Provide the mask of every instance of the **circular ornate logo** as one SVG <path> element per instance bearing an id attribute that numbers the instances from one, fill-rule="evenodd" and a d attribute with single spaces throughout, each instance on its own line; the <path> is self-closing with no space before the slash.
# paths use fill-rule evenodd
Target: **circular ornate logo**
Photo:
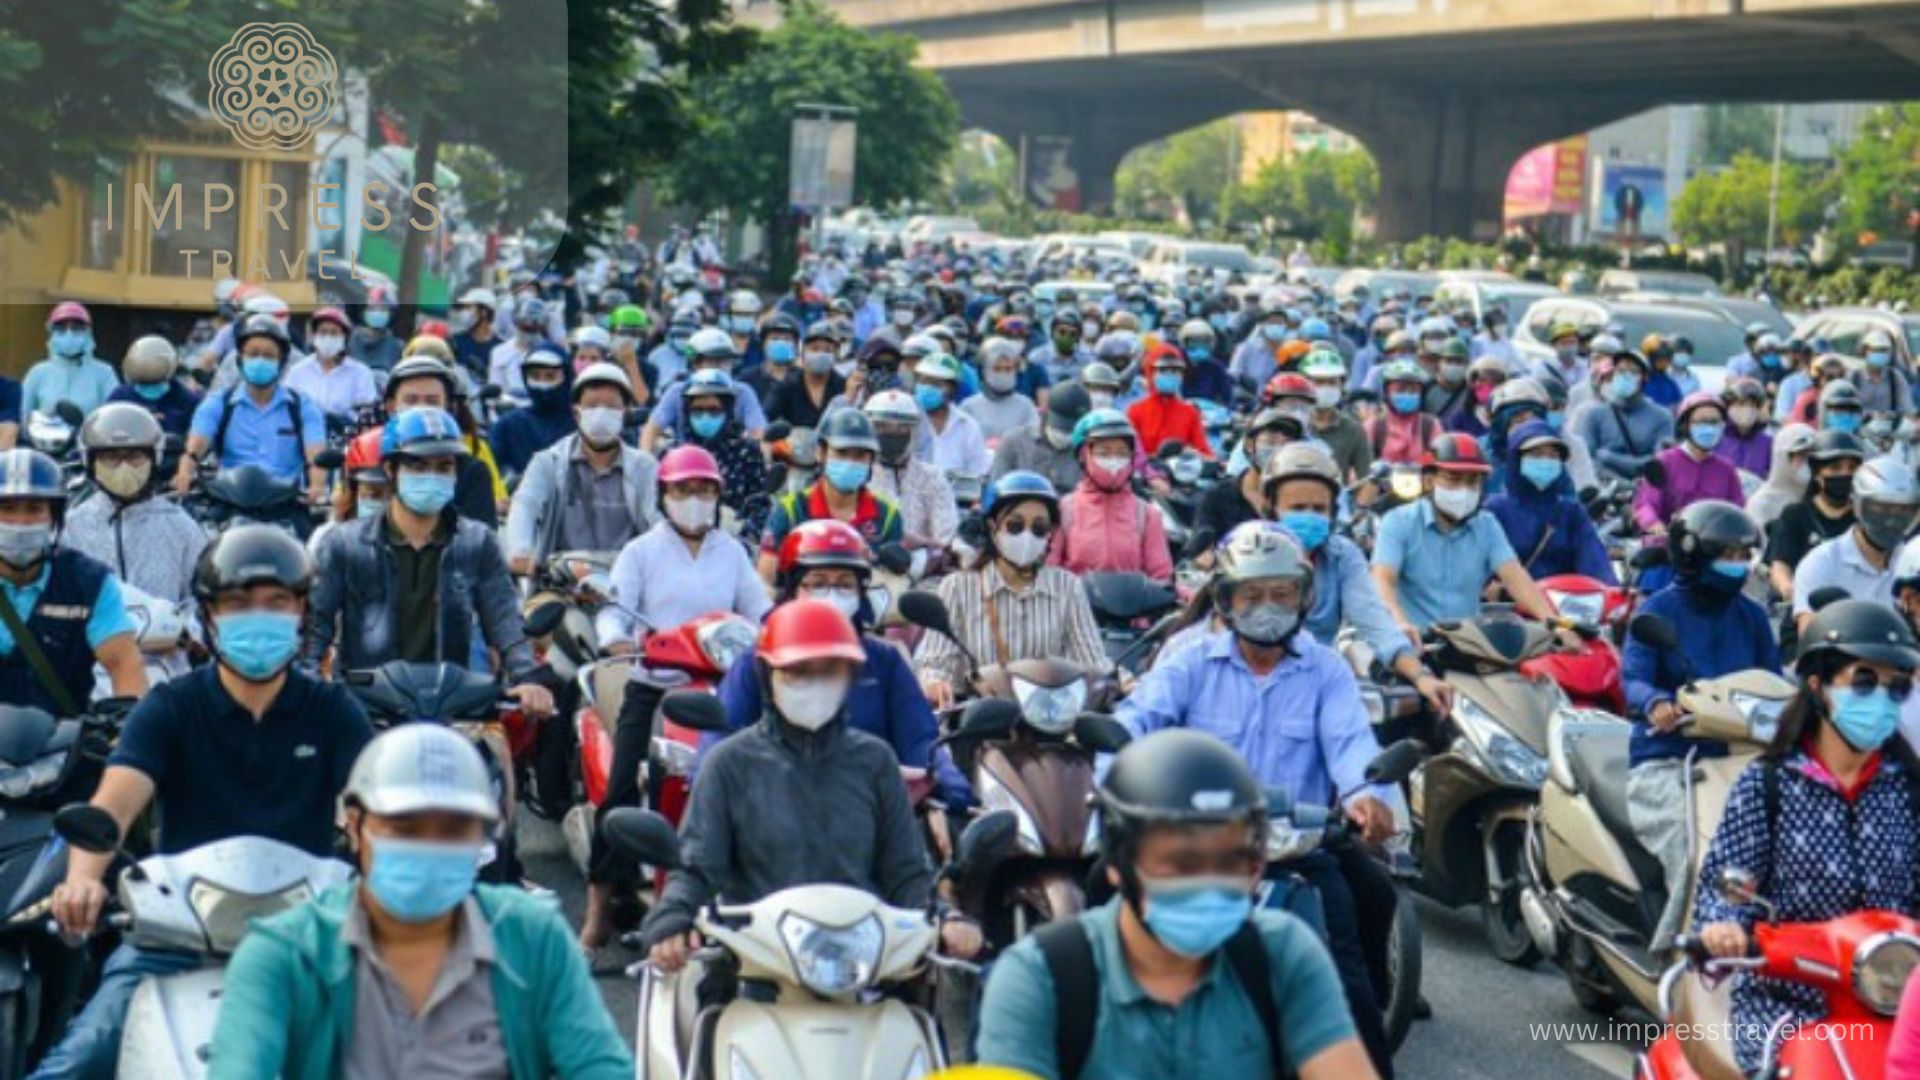
<path id="1" fill-rule="evenodd" d="M 330 117 L 338 104 L 338 67 L 332 54 L 303 26 L 295 23 L 250 23 L 239 28 L 209 63 L 209 110 L 231 130 L 238 141 L 249 148 L 292 150 L 304 144 L 316 127 Z"/>

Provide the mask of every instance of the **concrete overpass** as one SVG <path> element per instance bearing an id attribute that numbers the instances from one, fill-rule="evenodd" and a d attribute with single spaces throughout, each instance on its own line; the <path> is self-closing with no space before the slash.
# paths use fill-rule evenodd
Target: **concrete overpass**
<path id="1" fill-rule="evenodd" d="M 1664 103 L 1852 100 L 1920 97 L 1920 0 L 889 0 L 832 0 L 828 5 L 854 26 L 908 32 L 921 40 L 921 61 L 946 78 L 968 122 L 1017 144 L 1020 138 L 1062 141 L 1090 208 L 1111 205 L 1114 170 L 1128 150 L 1227 113 L 1264 108 L 1303 108 L 1361 139 L 1381 167 L 1379 228 L 1388 239 L 1433 233 L 1487 236 L 1498 230 L 1505 179 L 1516 158 L 1533 147 Z M 757 3 L 742 14 L 749 23 L 772 17 Z"/>

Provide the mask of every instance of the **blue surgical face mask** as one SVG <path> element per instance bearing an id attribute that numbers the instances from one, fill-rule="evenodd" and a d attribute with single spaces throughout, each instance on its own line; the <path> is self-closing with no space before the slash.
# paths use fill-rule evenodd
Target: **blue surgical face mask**
<path id="1" fill-rule="evenodd" d="M 705 412 L 689 415 L 689 425 L 692 431 L 699 439 L 711 439 L 720 432 L 726 422 L 724 414 Z"/>
<path id="2" fill-rule="evenodd" d="M 1411 414 L 1419 410 L 1422 400 L 1422 395 L 1416 391 L 1394 391 L 1389 396 L 1389 404 L 1394 412 L 1404 415 Z"/>
<path id="3" fill-rule="evenodd" d="M 1725 432 L 1725 425 L 1720 423 L 1696 423 L 1690 426 L 1689 435 L 1692 441 L 1703 450 L 1712 451 L 1720 442 Z"/>
<path id="4" fill-rule="evenodd" d="M 1550 428 L 1557 432 L 1560 430 L 1564 421 L 1564 412 L 1557 410 L 1552 410 L 1547 413 L 1544 419 Z"/>
<path id="5" fill-rule="evenodd" d="M 1210 346 L 1199 344 L 1188 347 L 1187 352 L 1190 359 L 1196 362 L 1204 361 L 1212 357 L 1212 350 Z"/>
<path id="6" fill-rule="evenodd" d="M 1229 321 L 1227 316 L 1223 314 L 1215 314 L 1210 316 L 1208 320 L 1210 325 L 1217 331 L 1225 331 L 1229 325 Z"/>
<path id="7" fill-rule="evenodd" d="M 437 843 L 389 837 L 366 837 L 372 853 L 365 883 L 382 910 L 404 923 L 423 923 L 442 916 L 456 908 L 473 890 L 484 847 L 478 843 Z"/>
<path id="8" fill-rule="evenodd" d="M 146 401 L 157 401 L 165 396 L 169 388 L 169 383 L 165 382 L 158 383 L 135 383 L 131 384 L 135 393 Z"/>
<path id="9" fill-rule="evenodd" d="M 1865 353 L 1865 361 L 1874 368 L 1885 368 L 1890 366 L 1892 358 L 1891 352 L 1879 351 Z"/>
<path id="10" fill-rule="evenodd" d="M 245 357 L 240 363 L 242 377 L 250 385 L 257 387 L 270 386 L 278 379 L 281 365 L 279 361 L 267 358 Z"/>
<path id="11" fill-rule="evenodd" d="M 1829 692 L 1831 722 L 1845 741 L 1856 750 L 1864 752 L 1878 749 L 1894 735 L 1900 718 L 1901 707 L 1882 686 L 1863 693 L 1848 687 L 1836 687 Z"/>
<path id="12" fill-rule="evenodd" d="M 1824 419 L 1823 427 L 1828 430 L 1845 433 L 1852 433 L 1858 430 L 1862 421 L 1862 414 L 1855 412 L 1834 412 L 1827 415 Z"/>
<path id="13" fill-rule="evenodd" d="M 1157 941 L 1173 952 L 1189 958 L 1201 958 L 1213 954 L 1246 923 L 1252 912 L 1252 899 L 1244 884 L 1232 879 L 1209 877 L 1194 877 L 1144 883 L 1144 922 Z"/>
<path id="14" fill-rule="evenodd" d="M 253 610 L 218 616 L 214 619 L 214 650 L 225 665 L 241 677 L 252 682 L 265 682 L 279 673 L 293 660 L 299 649 L 301 622 L 297 613 Z"/>
<path id="15" fill-rule="evenodd" d="M 924 410 L 928 412 L 938 411 L 946 405 L 946 395 L 943 388 L 923 384 L 915 386 L 915 401 Z"/>
<path id="16" fill-rule="evenodd" d="M 1742 560 L 1723 559 L 1713 561 L 1710 568 L 1717 574 L 1727 578 L 1744 582 L 1750 574 L 1750 565 L 1748 561 Z"/>
<path id="17" fill-rule="evenodd" d="M 1520 460 L 1519 469 L 1521 476 L 1537 489 L 1544 491 L 1555 485 L 1564 473 L 1564 464 L 1556 458 L 1525 457 Z"/>
<path id="18" fill-rule="evenodd" d="M 377 330 L 386 329 L 390 323 L 391 313 L 389 309 L 381 308 L 370 308 L 365 311 L 363 320 L 366 327 Z"/>
<path id="19" fill-rule="evenodd" d="M 1154 376 L 1153 384 L 1157 393 L 1166 396 L 1178 396 L 1181 386 L 1181 376 L 1177 373 L 1159 373 Z"/>
<path id="20" fill-rule="evenodd" d="M 1673 354 L 1671 361 L 1674 368 L 1684 371 L 1691 366 L 1692 356 L 1688 353 L 1680 352 Z"/>
<path id="21" fill-rule="evenodd" d="M 828 460 L 823 473 L 829 485 L 844 493 L 853 493 L 859 491 L 867 482 L 871 469 L 868 463 L 841 459 L 843 460 Z"/>
<path id="22" fill-rule="evenodd" d="M 1309 511 L 1290 511 L 1280 515 L 1279 524 L 1297 539 L 1303 547 L 1309 551 L 1316 550 L 1326 542 L 1331 530 L 1331 522 L 1325 514 Z"/>
<path id="23" fill-rule="evenodd" d="M 87 329 L 51 332 L 49 336 L 49 347 L 54 355 L 70 359 L 76 359 L 85 355 L 92 345 L 92 335 Z"/>
<path id="24" fill-rule="evenodd" d="M 1280 343 L 1286 339 L 1288 330 L 1284 324 L 1276 323 L 1267 323 L 1261 325 L 1261 336 L 1270 343 Z"/>
<path id="25" fill-rule="evenodd" d="M 1781 366 L 1781 359 L 1779 354 L 1774 352 L 1768 352 L 1760 355 L 1759 359 L 1763 366 L 1774 368 Z"/>
<path id="26" fill-rule="evenodd" d="M 455 476 L 432 473 L 402 471 L 398 477 L 397 496 L 407 508 L 418 514 L 431 516 L 439 513 L 452 502 L 455 492 L 456 480 Z"/>
<path id="27" fill-rule="evenodd" d="M 783 338 L 766 341 L 765 352 L 769 362 L 777 364 L 787 364 L 794 361 L 796 354 L 796 347 L 793 342 Z"/>
<path id="28" fill-rule="evenodd" d="M 1611 377 L 1607 389 L 1609 398 L 1616 403 L 1626 403 L 1638 395 L 1641 387 L 1640 377 L 1637 373 L 1623 372 Z"/>

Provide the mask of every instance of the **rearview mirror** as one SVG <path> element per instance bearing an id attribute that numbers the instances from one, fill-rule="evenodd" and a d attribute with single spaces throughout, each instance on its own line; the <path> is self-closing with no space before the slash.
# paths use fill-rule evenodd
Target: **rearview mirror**
<path id="1" fill-rule="evenodd" d="M 1076 717 L 1073 734 L 1076 742 L 1085 749 L 1098 753 L 1115 754 L 1132 740 L 1131 732 L 1122 724 L 1109 715 L 1103 713 L 1085 712 Z"/>
<path id="2" fill-rule="evenodd" d="M 1759 885 L 1752 873 L 1739 867 L 1727 867 L 1720 874 L 1716 884 L 1722 899 L 1733 905 L 1744 906 L 1752 904 L 1759 897 Z"/>
<path id="3" fill-rule="evenodd" d="M 84 423 L 85 415 L 79 407 L 69 400 L 61 400 L 54 406 L 54 412 L 57 417 L 69 426 L 77 429 Z"/>
<path id="4" fill-rule="evenodd" d="M 1365 779 L 1372 784 L 1398 784 L 1404 782 L 1426 757 L 1427 753 L 1426 747 L 1416 739 L 1409 738 L 1397 741 L 1384 750 L 1369 763 L 1364 772 Z"/>
<path id="5" fill-rule="evenodd" d="M 962 879 L 982 878 L 1011 849 L 1017 836 L 1018 818 L 1012 810 L 997 810 L 981 816 L 967 827 L 956 844 L 954 859 L 949 869 L 949 876 Z"/>
<path id="6" fill-rule="evenodd" d="M 1634 640 L 1651 648 L 1666 650 L 1677 650 L 1680 646 L 1678 631 L 1674 624 L 1663 616 L 1651 613 L 1642 613 L 1635 616 L 1629 624 L 1629 633 Z"/>
<path id="7" fill-rule="evenodd" d="M 661 708 L 667 719 L 683 727 L 697 731 L 724 734 L 731 730 L 725 708 L 715 695 L 701 691 L 683 690 L 667 694 L 662 701 Z"/>
<path id="8" fill-rule="evenodd" d="M 958 640 L 951 624 L 950 614 L 943 600 L 936 594 L 923 590 L 911 590 L 902 594 L 897 601 L 897 607 L 902 617 L 912 624 L 954 640 Z"/>
<path id="9" fill-rule="evenodd" d="M 1004 738 L 1012 732 L 1022 719 L 1021 708 L 1012 701 L 995 698 L 982 698 L 969 703 L 962 712 L 960 722 L 952 737 L 958 739 L 987 739 Z"/>
<path id="10" fill-rule="evenodd" d="M 786 421 L 774 421 L 763 430 L 763 441 L 769 443 L 778 442 L 789 437 L 792 431 L 792 425 Z"/>
<path id="11" fill-rule="evenodd" d="M 328 447 L 315 455 L 314 465 L 324 470 L 331 471 L 339 469 L 344 465 L 345 459 L 344 455 L 338 448 Z"/>
<path id="12" fill-rule="evenodd" d="M 63 808 L 56 813 L 53 824 L 56 832 L 74 848 L 96 854 L 108 854 L 117 850 L 121 838 L 119 825 L 107 810 L 89 804 L 73 804 Z"/>
<path id="13" fill-rule="evenodd" d="M 525 617 L 523 627 L 525 635 L 530 638 L 543 638 L 552 634 L 560 625 L 566 614 L 566 606 L 558 601 L 549 601 L 538 606 Z"/>
<path id="14" fill-rule="evenodd" d="M 896 543 L 889 543 L 880 546 L 876 553 L 875 562 L 886 572 L 897 575 L 906 575 L 912 566 L 912 555 L 903 545 Z"/>
<path id="15" fill-rule="evenodd" d="M 1848 599 L 1850 594 L 1846 588 L 1835 585 L 1829 585 L 1813 591 L 1808 598 L 1809 609 L 1816 612 L 1837 601 Z"/>
<path id="16" fill-rule="evenodd" d="M 601 827 L 603 835 L 611 846 L 621 853 L 646 864 L 671 870 L 681 866 L 679 837 L 673 826 L 663 817 L 655 812 L 632 807 L 621 807 L 610 811 Z"/>
<path id="17" fill-rule="evenodd" d="M 1642 478 L 1648 485 L 1656 488 L 1665 487 L 1667 483 L 1667 474 L 1663 464 L 1657 457 L 1648 461 L 1643 471 Z"/>
<path id="18" fill-rule="evenodd" d="M 501 385 L 489 383 L 481 388 L 477 396 L 482 402 L 492 402 L 497 400 L 504 394 Z"/>

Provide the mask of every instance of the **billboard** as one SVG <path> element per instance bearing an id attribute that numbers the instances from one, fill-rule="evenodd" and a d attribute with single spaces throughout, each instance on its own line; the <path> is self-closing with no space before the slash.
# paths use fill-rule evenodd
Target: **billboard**
<path id="1" fill-rule="evenodd" d="M 1587 138 L 1583 135 L 1538 147 L 1521 157 L 1510 172 L 1505 192 L 1504 216 L 1507 221 L 1553 214 L 1570 215 L 1579 212 L 1583 204 L 1583 191 L 1587 151 Z"/>
<path id="2" fill-rule="evenodd" d="M 1623 238 L 1664 237 L 1668 228 L 1668 212 L 1665 169 L 1659 166 L 1603 162 L 1596 165 L 1597 180 L 1594 186 L 1594 205 L 1592 218 L 1597 232 Z"/>
<path id="3" fill-rule="evenodd" d="M 851 117 L 851 110 L 836 110 L 836 114 L 799 115 L 792 121 L 789 205 L 814 211 L 852 205 L 857 133 L 857 124 Z"/>

